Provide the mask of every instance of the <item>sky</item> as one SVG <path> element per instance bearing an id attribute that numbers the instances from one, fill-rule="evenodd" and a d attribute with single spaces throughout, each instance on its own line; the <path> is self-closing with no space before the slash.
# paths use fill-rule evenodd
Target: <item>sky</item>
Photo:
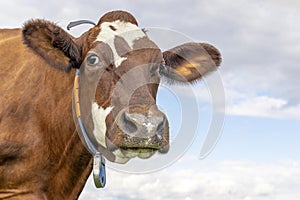
<path id="1" fill-rule="evenodd" d="M 141 26 L 149 30 L 149 36 L 157 30 L 174 33 L 170 39 L 174 39 L 176 35 L 194 41 L 211 43 L 219 49 L 223 57 L 223 61 L 219 70 L 193 86 L 167 85 L 161 88 L 158 98 L 159 105 L 167 113 L 171 126 L 173 146 L 176 150 L 176 138 L 181 138 L 180 127 L 187 127 L 183 130 L 193 138 L 178 157 L 161 169 L 151 173 L 138 174 L 125 172 L 125 168 L 115 169 L 113 164 L 107 164 L 107 185 L 105 189 L 95 189 L 91 176 L 80 197 L 81 200 L 91 199 L 112 200 L 119 199 L 130 200 L 134 199 L 149 200 L 171 199 L 178 200 L 192 200 L 196 199 L 213 200 L 267 200 L 300 199 L 300 130 L 300 95 L 299 91 L 300 57 L 300 2 L 293 0 L 187 0 L 183 1 L 175 0 L 149 0 L 137 1 L 131 0 L 103 1 L 64 0 L 63 2 L 28 0 L 13 0 L 9 1 L 1 1 L 0 26 L 8 28 L 19 27 L 27 20 L 33 18 L 41 18 L 52 21 L 65 28 L 69 22 L 79 19 L 89 19 L 97 22 L 102 15 L 109 11 L 119 9 L 131 12 L 136 18 Z M 200 159 L 200 153 L 207 135 L 215 119 L 220 127 L 215 147 L 205 159 Z M 218 113 L 215 108 L 218 101 L 225 103 L 224 124 L 222 116 L 216 119 Z M 213 88 L 220 79 L 222 84 L 216 86 L 224 92 L 224 102 L 222 95 L 216 99 Z M 88 24 L 69 31 L 76 36 L 91 27 Z M 197 132 L 190 126 L 196 122 L 198 126 Z M 186 109 L 192 117 L 186 117 Z M 161 40 L 158 45 L 165 48 Z M 132 165 L 140 163 L 133 160 Z M 152 162 L 160 159 L 159 155 Z M 174 42 L 179 42 L 178 37 Z M 197 120 L 193 118 L 196 114 Z"/>

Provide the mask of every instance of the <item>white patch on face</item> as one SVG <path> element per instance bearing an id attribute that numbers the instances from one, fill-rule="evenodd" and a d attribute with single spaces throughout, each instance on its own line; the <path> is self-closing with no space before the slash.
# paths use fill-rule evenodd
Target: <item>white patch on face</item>
<path id="1" fill-rule="evenodd" d="M 115 67 L 119 67 L 123 61 L 127 59 L 126 57 L 120 57 L 117 52 L 115 46 L 114 42 L 115 36 L 119 36 L 123 38 L 127 43 L 130 47 L 132 49 L 133 49 L 134 41 L 146 36 L 144 32 L 134 24 L 133 24 L 129 22 L 125 22 L 118 20 L 117 21 L 111 22 L 103 22 L 100 27 L 100 32 L 96 40 L 97 41 L 103 42 L 109 45 L 113 53 L 114 57 Z M 116 30 L 112 30 L 109 26 L 113 26 Z"/>
<path id="2" fill-rule="evenodd" d="M 146 130 L 150 133 L 151 132 L 153 132 L 153 130 L 156 126 L 151 123 L 152 122 L 146 122 L 148 123 L 144 122 L 143 125 L 148 129 Z"/>
<path id="3" fill-rule="evenodd" d="M 105 119 L 106 121 L 106 118 L 113 108 L 114 107 L 108 107 L 105 109 L 101 108 L 95 101 L 92 105 L 92 115 L 94 126 L 94 128 L 93 133 L 98 143 L 105 147 L 106 147 L 105 137 L 106 133 L 106 128 L 107 130 Z"/>

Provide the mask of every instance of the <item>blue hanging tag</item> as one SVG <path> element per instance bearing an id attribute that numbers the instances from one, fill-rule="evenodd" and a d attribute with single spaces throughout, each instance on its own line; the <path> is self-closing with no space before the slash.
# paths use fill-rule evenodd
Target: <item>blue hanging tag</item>
<path id="1" fill-rule="evenodd" d="M 105 160 L 103 156 L 99 153 L 96 153 L 94 156 L 93 173 L 94 182 L 96 187 L 99 188 L 104 188 L 106 183 L 106 175 L 105 164 Z"/>

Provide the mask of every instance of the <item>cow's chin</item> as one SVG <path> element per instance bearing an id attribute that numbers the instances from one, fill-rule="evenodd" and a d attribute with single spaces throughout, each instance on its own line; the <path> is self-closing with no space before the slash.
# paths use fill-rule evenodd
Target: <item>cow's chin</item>
<path id="1" fill-rule="evenodd" d="M 121 148 L 116 149 L 118 150 L 113 151 L 113 153 L 116 157 L 115 161 L 113 161 L 120 164 L 124 164 L 127 163 L 130 159 L 134 158 L 147 159 L 153 156 L 157 151 L 158 150 L 146 148 L 129 148 L 125 149 Z"/>

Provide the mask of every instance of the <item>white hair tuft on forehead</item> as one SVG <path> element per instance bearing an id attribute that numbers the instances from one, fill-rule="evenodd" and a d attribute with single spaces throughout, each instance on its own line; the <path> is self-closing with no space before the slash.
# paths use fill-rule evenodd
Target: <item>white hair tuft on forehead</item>
<path id="1" fill-rule="evenodd" d="M 105 43 L 109 45 L 113 53 L 114 57 L 114 63 L 116 68 L 120 66 L 123 61 L 127 59 L 126 57 L 121 57 L 117 52 L 114 41 L 115 41 L 115 36 L 118 36 L 123 38 L 127 43 L 131 49 L 133 49 L 134 41 L 144 37 L 147 35 L 135 24 L 118 20 L 117 21 L 109 22 L 105 22 L 101 23 L 100 27 L 100 31 L 96 39 L 96 41 L 104 42 Z"/>

